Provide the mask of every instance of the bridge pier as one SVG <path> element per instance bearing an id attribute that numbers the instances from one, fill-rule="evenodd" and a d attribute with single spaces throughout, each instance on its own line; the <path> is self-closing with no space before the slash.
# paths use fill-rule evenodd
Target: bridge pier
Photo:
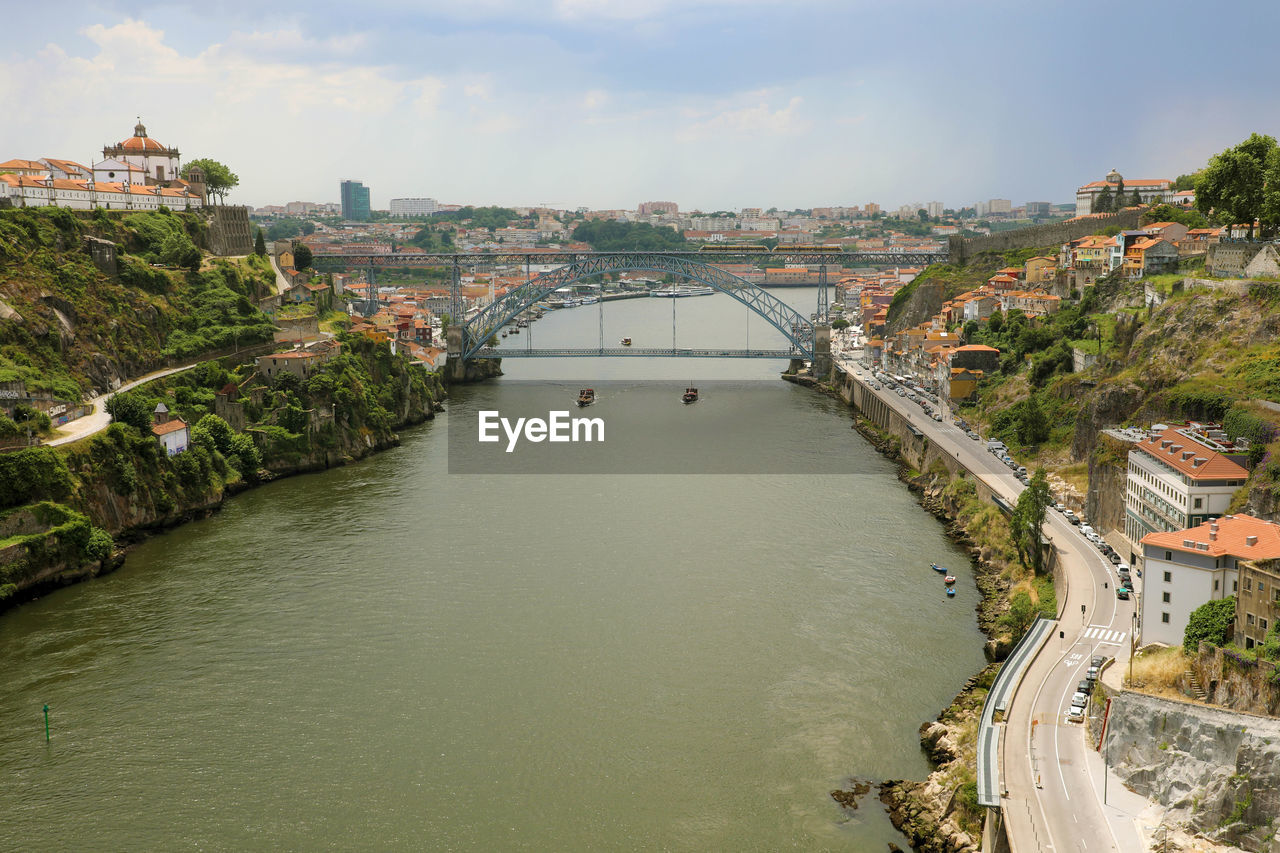
<path id="1" fill-rule="evenodd" d="M 814 358 L 812 366 L 812 374 L 815 379 L 825 379 L 830 375 L 833 365 L 831 354 L 831 325 L 824 323 L 814 325 Z"/>

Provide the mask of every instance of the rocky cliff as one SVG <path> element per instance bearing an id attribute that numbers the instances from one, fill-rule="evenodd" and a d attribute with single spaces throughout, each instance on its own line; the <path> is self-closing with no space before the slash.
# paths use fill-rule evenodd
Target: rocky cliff
<path id="1" fill-rule="evenodd" d="M 1105 748 L 1112 766 L 1129 788 L 1164 805 L 1167 809 L 1163 822 L 1167 830 L 1185 830 L 1256 853 L 1280 853 L 1280 720 L 1241 715 L 1124 691 L 1113 699 Z"/>

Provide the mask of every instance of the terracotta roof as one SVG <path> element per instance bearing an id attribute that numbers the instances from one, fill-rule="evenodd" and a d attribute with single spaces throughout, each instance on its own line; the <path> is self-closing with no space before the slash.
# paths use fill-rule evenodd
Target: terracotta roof
<path id="1" fill-rule="evenodd" d="M 972 344 L 959 347 L 954 352 L 991 352 L 1000 353 L 998 349 L 985 345 Z"/>
<path id="2" fill-rule="evenodd" d="M 1140 542 L 1169 549 L 1218 556 L 1228 555 L 1248 559 L 1269 559 L 1280 558 L 1280 524 L 1246 515 L 1228 515 L 1218 519 L 1204 522 L 1199 526 L 1180 531 L 1153 533 L 1146 535 Z"/>
<path id="3" fill-rule="evenodd" d="M 1137 448 L 1193 479 L 1206 480 L 1245 480 L 1250 474 L 1243 466 L 1179 433 L 1176 428 L 1171 427 L 1156 437 L 1143 440 L 1137 444 Z M 1201 460 L 1198 465 L 1195 460 Z"/>
<path id="4" fill-rule="evenodd" d="M 175 418 L 162 424 L 152 426 L 153 435 L 160 436 L 172 433 L 187 428 L 186 422 L 179 418 Z"/>
<path id="5" fill-rule="evenodd" d="M 131 151 L 146 151 L 167 152 L 168 149 L 156 140 L 149 137 L 141 137 L 135 136 L 121 142 L 117 147 Z"/>
<path id="6" fill-rule="evenodd" d="M 1126 191 L 1130 191 L 1136 187 L 1164 187 L 1172 183 L 1167 179 L 1124 179 L 1123 184 Z M 1084 185 L 1079 189 L 1110 187 L 1114 188 L 1118 186 L 1118 182 L 1095 181 Z"/>
<path id="7" fill-rule="evenodd" d="M 301 351 L 288 351 L 290 352 L 276 353 L 264 357 L 276 359 L 300 359 L 305 358 L 307 359 L 319 357 L 317 353 Z"/>

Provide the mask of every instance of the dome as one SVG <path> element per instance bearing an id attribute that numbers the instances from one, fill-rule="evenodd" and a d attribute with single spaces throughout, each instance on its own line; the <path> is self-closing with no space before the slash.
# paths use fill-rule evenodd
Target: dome
<path id="1" fill-rule="evenodd" d="M 134 136 L 119 143 L 118 147 L 125 150 L 142 152 L 153 151 L 163 152 L 167 150 L 161 143 L 147 136 L 145 125 L 141 121 L 139 116 L 139 121 L 134 127 Z"/>
<path id="2" fill-rule="evenodd" d="M 1110 183 L 1118 183 L 1122 181 L 1122 177 L 1114 167 L 1108 175 L 1107 173 L 1105 180 Z"/>

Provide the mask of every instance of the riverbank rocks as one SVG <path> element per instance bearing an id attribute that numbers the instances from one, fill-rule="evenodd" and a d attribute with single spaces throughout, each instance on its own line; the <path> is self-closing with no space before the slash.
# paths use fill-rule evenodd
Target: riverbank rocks
<path id="1" fill-rule="evenodd" d="M 831 797 L 844 808 L 854 810 L 858 809 L 858 800 L 871 791 L 872 783 L 856 780 L 849 780 L 849 790 L 838 789 L 831 792 Z"/>

